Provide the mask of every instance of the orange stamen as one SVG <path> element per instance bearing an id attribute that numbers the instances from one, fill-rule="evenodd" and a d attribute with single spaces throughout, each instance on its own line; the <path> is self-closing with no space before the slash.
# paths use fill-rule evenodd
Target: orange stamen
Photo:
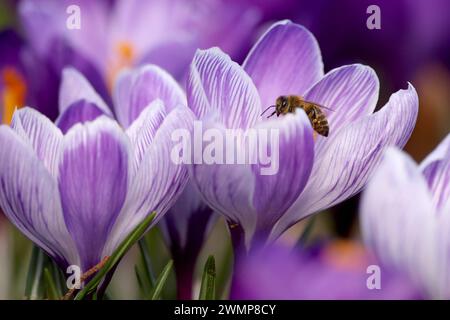
<path id="1" fill-rule="evenodd" d="M 24 106 L 25 102 L 26 92 L 27 91 L 26 84 L 21 74 L 17 70 L 12 67 L 5 67 L 1 72 L 1 79 L 3 83 L 4 88 L 2 94 L 2 103 L 3 107 L 2 122 L 6 124 L 10 124 L 14 112 L 16 108 L 20 108 Z"/>
<path id="2" fill-rule="evenodd" d="M 120 71 L 125 68 L 132 66 L 135 59 L 136 55 L 134 47 L 132 43 L 128 41 L 119 41 L 116 46 L 114 50 L 115 54 L 110 66 L 107 77 L 107 82 L 110 90 L 112 90 L 115 80 Z"/>

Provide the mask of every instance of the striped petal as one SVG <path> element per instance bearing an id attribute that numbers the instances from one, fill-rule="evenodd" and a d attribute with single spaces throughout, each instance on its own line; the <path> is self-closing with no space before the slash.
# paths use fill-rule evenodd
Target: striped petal
<path id="1" fill-rule="evenodd" d="M 333 70 L 328 73 L 305 94 L 305 99 L 309 101 L 315 102 L 328 108 L 323 110 L 326 114 L 330 129 L 330 136 L 334 135 L 351 123 L 361 118 L 374 112 L 378 98 L 379 88 L 379 81 L 377 76 L 373 69 L 367 66 L 358 64 L 341 66 Z M 320 139 L 316 148 L 316 152 L 320 152 L 322 148 L 327 148 L 326 143 L 328 139 Z"/>
<path id="2" fill-rule="evenodd" d="M 212 122 L 222 123 L 227 128 L 236 128 L 246 129 L 254 125 L 261 112 L 261 107 L 258 92 L 251 79 L 239 65 L 232 60 L 218 48 L 213 48 L 206 50 L 198 50 L 191 65 L 187 86 L 187 91 L 188 105 L 199 119 L 205 118 Z"/>
<path id="3" fill-rule="evenodd" d="M 450 133 L 439 145 L 421 164 L 421 169 L 427 180 L 430 189 L 433 195 L 433 199 L 436 207 L 439 209 L 444 209 L 443 213 L 448 214 L 450 207 Z"/>
<path id="4" fill-rule="evenodd" d="M 127 194 L 129 157 L 128 140 L 120 127 L 113 121 L 104 116 L 92 122 L 77 125 L 70 129 L 64 139 L 64 150 L 59 166 L 59 179 L 58 184 L 60 192 L 63 212 L 68 229 L 75 241 L 80 254 L 82 266 L 84 270 L 97 264 L 101 258 L 101 253 L 110 231 L 123 206 Z"/>
<path id="5" fill-rule="evenodd" d="M 361 224 L 364 237 L 368 245 L 373 248 L 383 262 L 404 271 L 432 296 L 435 298 L 448 296 L 449 291 L 448 252 L 449 245 L 448 226 L 448 218 L 441 219 L 436 213 L 426 181 L 418 167 L 411 158 L 399 150 L 393 148 L 388 150 L 382 162 L 369 183 L 363 195 L 361 203 Z"/>
<path id="6" fill-rule="evenodd" d="M 118 79 L 114 90 L 115 110 L 118 120 L 123 126 L 128 127 L 150 103 L 157 99 L 162 100 L 167 110 L 170 111 L 179 105 L 186 105 L 186 99 L 184 94 L 177 82 L 173 79 L 171 75 L 162 69 L 154 65 L 148 65 L 133 71 L 126 71 L 121 74 Z"/>
<path id="7" fill-rule="evenodd" d="M 268 144 L 269 149 L 267 154 L 271 154 L 271 167 L 276 168 L 273 174 L 261 174 L 263 168 L 268 166 L 259 164 L 253 165 L 252 169 L 255 176 L 255 186 L 253 198 L 253 204 L 257 213 L 258 218 L 257 225 L 257 231 L 267 232 L 269 234 L 275 224 L 278 220 L 289 208 L 295 201 L 301 193 L 306 185 L 312 169 L 314 156 L 314 143 L 312 129 L 308 118 L 303 111 L 299 111 L 294 115 L 288 115 L 279 120 L 269 121 L 264 122 L 254 129 L 263 131 L 272 132 L 276 129 L 279 133 L 279 142 L 274 145 Z M 260 135 L 260 146 L 264 143 Z M 261 156 L 261 150 L 258 150 Z"/>
<path id="8" fill-rule="evenodd" d="M 133 172 L 136 172 L 149 147 L 152 143 L 158 130 L 162 124 L 166 116 L 165 106 L 161 100 L 157 99 L 151 103 L 143 110 L 141 114 L 131 125 L 126 131 L 133 147 L 134 159 L 133 168 Z"/>
<path id="9" fill-rule="evenodd" d="M 149 214 L 155 210 L 157 214 L 153 222 L 154 225 L 161 219 L 183 190 L 188 180 L 187 170 L 184 165 L 176 164 L 171 160 L 171 152 L 174 146 L 174 143 L 171 136 L 173 131 L 181 128 L 191 131 L 194 117 L 191 111 L 185 107 L 179 107 L 171 111 L 166 117 L 157 131 L 152 144 L 148 146 L 135 175 L 133 176 L 125 205 L 116 222 L 109 238 L 107 246 L 104 251 L 104 254 L 110 254 L 119 243 Z"/>
<path id="10" fill-rule="evenodd" d="M 2 148 L 0 155 L 0 206 L 5 214 L 13 224 L 31 240 L 39 246 L 55 259 L 62 268 L 70 264 L 78 264 L 78 257 L 75 245 L 67 230 L 62 212 L 56 179 L 50 174 L 27 141 L 23 140 L 18 134 L 8 127 L 0 125 L 0 144 Z"/>
<path id="11" fill-rule="evenodd" d="M 82 99 L 86 101 L 94 104 L 104 113 L 109 116 L 112 116 L 111 111 L 107 105 L 98 93 L 94 89 L 85 77 L 77 70 L 71 67 L 63 69 L 62 80 L 59 95 L 59 108 L 60 114 L 64 113 L 68 107 L 70 107 L 73 103 Z"/>
<path id="12" fill-rule="evenodd" d="M 244 63 L 244 69 L 250 76 L 258 89 L 263 107 L 267 107 L 273 104 L 278 96 L 291 94 L 300 95 L 304 95 L 309 88 L 323 76 L 323 65 L 319 45 L 313 35 L 304 27 L 286 20 L 274 24 L 261 38 L 252 49 Z"/>
<path id="13" fill-rule="evenodd" d="M 34 109 L 27 107 L 15 111 L 11 125 L 12 129 L 33 148 L 37 156 L 55 178 L 57 175 L 57 168 L 61 151 L 63 136 L 61 131 L 46 117 Z"/>
<path id="14" fill-rule="evenodd" d="M 82 99 L 76 101 L 69 106 L 67 108 L 58 118 L 56 121 L 57 126 L 59 127 L 64 134 L 73 126 L 78 123 L 84 123 L 88 121 L 94 121 L 98 116 L 104 115 L 103 111 L 99 108 L 93 103 Z"/>
<path id="15" fill-rule="evenodd" d="M 321 154 L 317 154 L 309 181 L 303 192 L 285 216 L 277 227 L 277 231 L 274 235 L 278 235 L 301 219 L 315 212 L 325 209 L 350 197 L 361 190 L 379 162 L 382 154 L 386 147 L 393 145 L 403 147 L 409 138 L 414 127 L 418 110 L 418 98 L 415 90 L 410 84 L 408 89 L 399 91 L 391 96 L 387 104 L 379 111 L 352 123 L 338 133 L 327 142 L 327 147 Z"/>

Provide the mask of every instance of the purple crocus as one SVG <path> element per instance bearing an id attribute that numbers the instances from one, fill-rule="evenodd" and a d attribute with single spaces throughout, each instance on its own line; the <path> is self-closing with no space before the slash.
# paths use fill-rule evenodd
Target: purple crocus
<path id="1" fill-rule="evenodd" d="M 251 50 L 242 67 L 235 63 L 225 54 L 217 48 L 197 52 L 191 66 L 187 87 L 188 104 L 200 120 L 205 119 L 219 127 L 245 129 L 253 128 L 278 128 L 280 132 L 279 157 L 279 172 L 271 176 L 261 176 L 257 166 L 215 164 L 211 165 L 194 164 L 192 170 L 193 178 L 205 200 L 212 208 L 225 216 L 232 226 L 239 226 L 249 240 L 255 233 L 258 238 L 275 238 L 295 223 L 311 214 L 334 205 L 359 192 L 378 163 L 383 150 L 390 145 L 404 146 L 414 126 L 418 109 L 418 100 L 416 92 L 412 85 L 393 94 L 386 105 L 374 114 L 378 96 L 379 84 L 376 74 L 370 67 L 358 64 L 343 66 L 324 74 L 319 46 L 313 35 L 301 26 L 284 20 L 273 25 L 261 38 Z M 303 111 L 269 119 L 261 115 L 263 110 L 274 103 L 278 96 L 290 94 L 300 95 L 306 99 L 328 107 L 333 111 L 324 110 L 329 122 L 330 132 L 327 138 L 319 136 L 314 137 L 308 118 Z"/>
<path id="2" fill-rule="evenodd" d="M 15 112 L 11 128 L 7 126 L 0 126 L 1 163 L 0 176 L 0 204 L 7 217 L 29 238 L 43 249 L 63 267 L 72 264 L 78 265 L 85 271 L 95 265 L 105 256 L 110 255 L 122 240 L 152 211 L 157 211 L 154 224 L 162 217 L 183 189 L 188 177 L 186 169 L 170 161 L 170 152 L 172 147 L 171 132 L 178 128 L 190 129 L 194 118 L 190 110 L 176 100 L 176 87 L 172 87 L 166 73 L 156 66 L 146 66 L 142 70 L 130 71 L 121 77 L 115 91 L 116 102 L 114 109 L 120 122 L 115 121 L 109 108 L 84 77 L 74 69 L 65 69 L 63 77 L 59 105 L 61 113 L 55 125 L 47 118 L 33 109 L 24 108 Z M 159 89 L 165 92 L 146 104 L 145 98 L 150 98 L 132 79 L 141 72 L 150 75 Z M 130 118 L 132 112 L 137 116 Z"/>
<path id="3" fill-rule="evenodd" d="M 48 0 L 43 1 L 25 0 L 19 4 L 19 14 L 30 44 L 42 56 L 54 55 L 54 48 L 63 46 L 75 52 L 77 56 L 89 62 L 109 85 L 113 84 L 115 78 L 122 68 L 142 65 L 146 63 L 158 64 L 177 78 L 183 77 L 196 48 L 214 45 L 219 45 L 233 54 L 239 53 L 242 45 L 248 42 L 255 26 L 262 19 L 257 9 L 248 5 L 240 6 L 236 3 L 229 4 L 221 0 L 204 1 L 164 0 L 140 1 L 136 0 L 122 1 Z M 66 27 L 71 11 L 66 13 L 68 6 L 77 6 L 80 10 L 80 29 L 71 29 Z"/>
<path id="4" fill-rule="evenodd" d="M 422 295 L 407 277 L 386 267 L 378 265 L 378 262 L 365 252 L 361 254 L 354 253 L 340 254 L 340 257 L 351 261 L 351 263 L 339 263 L 328 257 L 326 247 L 316 248 L 312 250 L 296 250 L 279 245 L 272 245 L 265 248 L 259 248 L 239 261 L 234 276 L 234 285 L 230 294 L 230 299 L 278 299 L 297 300 L 320 299 L 326 300 L 333 299 L 420 299 Z M 371 279 L 373 272 L 370 266 L 378 266 L 379 286 L 375 286 L 376 281 Z"/>
<path id="5" fill-rule="evenodd" d="M 173 258 L 178 287 L 177 292 L 180 298 L 191 299 L 192 279 L 197 258 L 205 238 L 215 220 L 212 210 L 202 201 L 198 192 L 192 183 L 188 182 L 178 199 L 170 208 L 165 216 L 161 221 L 161 225 L 165 239 L 168 244 Z M 136 121 L 139 116 L 148 105 L 159 99 L 163 101 L 165 105 L 172 108 L 178 105 L 186 106 L 186 95 L 173 77 L 160 68 L 154 66 L 146 66 L 133 70 L 124 71 L 119 77 L 115 89 L 114 99 L 116 116 L 119 122 L 125 127 Z M 69 78 L 65 83 L 64 87 L 70 90 L 73 81 Z"/>
<path id="6" fill-rule="evenodd" d="M 419 166 L 405 153 L 395 148 L 387 150 L 383 160 L 363 194 L 360 211 L 362 216 L 361 221 L 363 234 L 366 241 L 374 250 L 383 262 L 392 266 L 410 275 L 423 290 L 432 298 L 450 298 L 449 246 L 450 206 L 450 134 L 445 139 Z"/>

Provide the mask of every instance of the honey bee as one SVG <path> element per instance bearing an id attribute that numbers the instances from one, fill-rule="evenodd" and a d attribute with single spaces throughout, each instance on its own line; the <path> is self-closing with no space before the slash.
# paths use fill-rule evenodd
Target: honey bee
<path id="1" fill-rule="evenodd" d="M 302 108 L 306 113 L 311 123 L 313 130 L 319 134 L 323 136 L 327 137 L 329 133 L 329 128 L 328 121 L 322 109 L 332 110 L 325 107 L 314 102 L 306 101 L 301 96 L 291 95 L 286 96 L 279 96 L 276 101 L 275 105 L 270 106 L 261 114 L 264 114 L 267 110 L 271 108 L 275 108 L 274 112 L 267 117 L 269 118 L 276 114 L 278 117 L 282 114 L 293 113 L 298 108 Z"/>

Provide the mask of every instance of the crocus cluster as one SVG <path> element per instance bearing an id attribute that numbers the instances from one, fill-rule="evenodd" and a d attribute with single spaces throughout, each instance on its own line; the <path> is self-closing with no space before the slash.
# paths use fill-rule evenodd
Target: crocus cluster
<path id="1" fill-rule="evenodd" d="M 84 74 L 99 94 L 109 103 L 111 90 L 116 78 L 124 68 L 141 66 L 150 63 L 155 64 L 169 71 L 175 78 L 180 79 L 184 77 L 196 48 L 203 48 L 218 45 L 235 57 L 240 58 L 248 49 L 252 40 L 252 35 L 265 17 L 265 11 L 282 13 L 279 9 L 286 10 L 284 5 L 272 5 L 268 7 L 248 1 L 231 1 L 217 0 L 205 1 L 163 0 L 141 1 L 136 0 L 120 1 L 100 0 L 96 1 L 82 0 L 20 0 L 16 4 L 21 33 L 9 29 L 0 31 L 0 95 L 9 94 L 8 103 L 0 102 L 4 114 L 3 121 L 9 125 L 15 106 L 32 105 L 53 120 L 58 116 L 58 110 L 56 105 L 62 70 L 68 66 L 74 67 Z M 11 78 L 17 86 L 12 87 Z"/>
<path id="2" fill-rule="evenodd" d="M 294 256 L 267 243 L 275 240 L 294 224 L 310 215 L 335 205 L 361 191 L 390 147 L 403 148 L 413 130 L 418 112 L 418 96 L 412 85 L 391 95 L 389 101 L 376 113 L 380 82 L 373 68 L 361 64 L 345 65 L 325 73 L 319 46 L 313 35 L 305 28 L 286 20 L 273 24 L 253 46 L 242 65 L 235 62 L 221 48 L 197 49 L 211 43 L 190 30 L 204 29 L 209 22 L 186 14 L 195 11 L 188 2 L 142 1 L 45 1 L 45 8 L 27 0 L 21 2 L 20 13 L 28 35 L 35 33 L 39 26 L 45 25 L 39 36 L 29 37 L 33 53 L 42 61 L 50 61 L 54 50 L 64 50 L 66 59 L 54 62 L 63 73 L 57 75 L 59 115 L 55 122 L 31 107 L 15 110 L 10 126 L 0 125 L 0 206 L 13 224 L 57 262 L 62 268 L 74 264 L 87 271 L 112 253 L 134 228 L 152 212 L 157 212 L 151 225 L 160 224 L 174 261 L 179 297 L 191 298 L 192 282 L 197 256 L 218 213 L 226 218 L 234 242 L 236 275 L 233 279 L 232 298 L 315 298 L 324 287 L 320 280 L 307 282 L 323 276 L 335 285 L 342 279 L 348 284 L 346 291 L 330 291 L 326 298 L 379 297 L 415 297 L 416 291 L 395 276 L 388 276 L 390 285 L 376 294 L 366 293 L 366 273 L 335 269 L 305 250 Z M 274 174 L 263 175 L 266 164 L 261 161 L 229 164 L 200 162 L 178 163 L 172 157 L 175 143 L 172 134 L 178 130 L 195 133 L 196 120 L 220 133 L 232 129 L 247 135 L 252 130 L 276 130 L 279 136 L 278 144 L 269 144 L 268 151 L 279 155 Z M 383 163 L 365 194 L 363 224 L 367 237 L 379 250 L 383 261 L 394 255 L 394 270 L 405 265 L 416 252 L 404 250 L 397 235 L 384 235 L 395 226 L 383 227 L 395 214 L 383 219 L 391 200 L 400 203 L 393 195 L 379 199 L 393 177 L 406 185 L 412 166 L 396 159 L 404 157 L 390 150 L 387 157 L 395 155 L 396 171 Z M 423 254 L 439 260 L 444 248 L 446 223 L 438 223 L 450 208 L 448 200 L 448 139 L 424 163 L 422 169 L 429 186 L 421 182 L 426 200 L 417 197 L 419 224 L 426 220 L 427 241 L 423 242 Z M 283 95 L 297 95 L 322 107 L 329 124 L 329 137 L 317 135 L 305 111 L 300 108 L 291 113 L 269 119 L 261 113 Z M 70 3 L 79 5 L 85 15 L 81 30 L 61 29 L 62 18 L 57 14 Z M 211 31 L 212 38 L 239 17 L 233 28 L 254 26 L 258 18 L 230 11 Z M 437 288 L 440 277 L 448 278 L 443 261 L 438 269 L 421 271 Z M 277 284 L 280 291 L 268 282 L 261 283 L 261 291 L 253 284 L 275 273 L 284 275 Z M 235 144 L 231 152 L 237 154 L 249 146 L 244 138 Z M 413 218 L 405 236 L 415 236 L 418 229 Z M 233 54 L 234 42 L 227 38 L 222 47 Z M 158 21 L 168 9 L 172 15 L 170 21 Z M 256 145 L 251 145 L 247 159 L 257 155 Z M 190 60 L 185 89 L 180 84 Z M 425 212 L 436 220 L 419 216 Z M 21 89 L 9 86 L 10 93 Z M 212 1 L 215 9 L 222 1 Z M 153 37 L 145 36 L 150 27 Z M 142 25 L 143 17 L 151 22 Z M 265 293 L 270 287 L 273 294 Z"/>
<path id="3" fill-rule="evenodd" d="M 97 264 L 104 256 L 110 255 L 122 240 L 152 211 L 157 211 L 155 224 L 171 206 L 183 188 L 188 178 L 186 168 L 170 162 L 171 132 L 179 127 L 189 129 L 192 124 L 193 115 L 183 103 L 183 96 L 177 96 L 176 82 L 166 73 L 157 67 L 149 66 L 137 71 L 124 74 L 117 85 L 115 111 L 119 120 L 113 120 L 111 111 L 82 75 L 72 68 L 64 71 L 59 105 L 61 113 L 55 125 L 47 118 L 31 108 L 25 108 L 15 112 L 11 127 L 1 126 L 0 137 L 2 145 L 0 179 L 0 204 L 8 218 L 28 237 L 43 249 L 63 267 L 69 264 L 79 265 L 86 270 Z M 154 80 L 158 78 L 158 88 L 165 91 L 158 94 L 158 99 L 140 95 L 139 87 L 136 83 L 143 75 Z"/>
<path id="4" fill-rule="evenodd" d="M 368 185 L 363 197 L 361 205 L 362 226 L 363 234 L 368 245 L 372 247 L 383 262 L 409 275 L 422 289 L 431 298 L 450 298 L 450 290 L 449 253 L 450 241 L 449 237 L 450 217 L 450 134 L 419 166 L 406 154 L 395 148 L 389 149 L 373 178 Z"/>

